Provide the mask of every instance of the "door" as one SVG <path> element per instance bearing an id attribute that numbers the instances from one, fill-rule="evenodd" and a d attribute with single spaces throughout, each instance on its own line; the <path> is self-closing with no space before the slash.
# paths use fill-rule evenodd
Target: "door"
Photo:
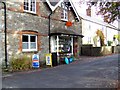
<path id="1" fill-rule="evenodd" d="M 76 37 L 74 37 L 73 44 L 73 53 L 75 58 L 77 58 L 79 55 L 78 50 L 79 52 L 78 40 L 78 38 Z"/>

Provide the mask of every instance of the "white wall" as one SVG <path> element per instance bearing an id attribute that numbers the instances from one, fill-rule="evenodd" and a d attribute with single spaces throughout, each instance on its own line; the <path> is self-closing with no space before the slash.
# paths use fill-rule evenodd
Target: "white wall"
<path id="1" fill-rule="evenodd" d="M 103 31 L 105 38 L 106 36 L 106 27 L 102 25 L 100 25 L 96 23 L 85 20 L 82 20 L 82 33 L 85 37 L 83 39 L 83 44 L 94 44 L 93 41 L 93 37 L 96 36 L 96 32 L 98 29 Z M 106 43 L 106 42 L 105 41 L 105 43 Z"/>
<path id="2" fill-rule="evenodd" d="M 113 36 L 118 34 L 118 31 L 110 28 L 107 28 L 107 40 L 109 41 L 113 41 Z"/>
<path id="3" fill-rule="evenodd" d="M 103 33 L 105 37 L 105 43 L 107 46 L 107 41 L 113 41 L 113 36 L 118 34 L 118 31 L 116 30 L 103 25 L 99 25 L 99 24 L 84 20 L 82 20 L 82 33 L 85 37 L 83 39 L 83 44 L 93 44 L 94 45 L 93 39 L 95 35 L 96 37 L 96 32 L 98 29 L 102 30 Z"/>
<path id="4" fill-rule="evenodd" d="M 84 18 L 82 20 L 82 34 L 84 35 L 83 42 L 82 40 L 83 44 L 93 44 L 93 38 L 96 34 L 97 29 L 99 29 L 103 31 L 105 38 L 105 44 L 107 44 L 107 41 L 113 41 L 113 36 L 119 33 L 117 32 L 119 31 L 109 28 L 108 26 L 107 28 L 107 23 L 104 22 L 103 17 L 102 15 L 96 15 L 97 11 L 99 11 L 99 7 L 95 6 L 92 6 L 91 9 L 91 17 L 86 15 L 86 9 L 88 8 L 86 0 L 79 0 L 81 1 L 81 5 L 79 2 L 78 4 L 78 0 L 74 0 L 76 1 L 76 4 L 75 5 L 80 16 L 80 17 Z M 120 28 L 120 21 L 118 24 L 118 21 L 116 21 L 113 23 L 111 24 L 117 28 Z"/>

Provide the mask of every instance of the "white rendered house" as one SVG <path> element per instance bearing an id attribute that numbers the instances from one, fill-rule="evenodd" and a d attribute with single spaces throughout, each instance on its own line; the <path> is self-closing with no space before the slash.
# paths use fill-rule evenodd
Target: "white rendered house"
<path id="1" fill-rule="evenodd" d="M 104 21 L 103 16 L 101 15 L 97 15 L 97 13 L 99 9 L 100 8 L 96 5 L 97 6 L 90 6 L 90 3 L 86 2 L 88 1 L 82 0 L 80 2 L 80 3 L 76 1 L 76 2 L 73 3 L 76 4 L 76 7 L 78 11 L 78 13 L 82 20 L 82 33 L 84 36 L 83 40 L 82 38 L 82 43 L 85 44 L 91 44 L 96 47 L 100 47 L 100 42 L 99 38 L 96 39 L 97 43 L 95 45 L 94 40 L 97 35 L 96 32 L 97 30 L 101 30 L 104 36 L 104 41 L 105 45 L 108 45 L 108 42 L 112 42 L 113 44 L 114 40 L 113 39 L 114 35 L 118 35 L 120 28 L 120 20 L 117 20 L 110 24 L 109 24 L 105 22 Z M 117 39 L 116 42 L 114 45 L 114 46 L 120 44 L 120 43 Z"/>

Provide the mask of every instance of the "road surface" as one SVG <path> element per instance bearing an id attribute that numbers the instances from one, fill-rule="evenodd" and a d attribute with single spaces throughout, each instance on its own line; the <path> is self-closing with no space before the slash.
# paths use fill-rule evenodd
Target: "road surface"
<path id="1" fill-rule="evenodd" d="M 118 54 L 114 54 L 114 55 L 105 56 L 101 57 L 88 57 L 82 58 L 81 56 L 80 60 L 77 60 L 68 65 L 60 65 L 55 67 L 44 69 L 40 69 L 32 71 L 16 73 L 10 74 L 2 77 L 2 84 L 3 88 L 117 88 L 118 84 L 117 85 L 118 79 L 118 60 L 119 62 Z"/>

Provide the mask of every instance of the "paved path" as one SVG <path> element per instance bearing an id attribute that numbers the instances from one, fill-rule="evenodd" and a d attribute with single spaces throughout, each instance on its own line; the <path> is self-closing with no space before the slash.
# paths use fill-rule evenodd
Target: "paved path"
<path id="1" fill-rule="evenodd" d="M 113 55 L 111 55 L 103 57 L 92 57 L 88 58 L 84 57 L 83 59 L 81 56 L 80 60 L 75 61 L 72 63 L 68 65 L 60 65 L 56 67 L 46 69 L 40 70 L 42 69 L 26 72 L 17 73 L 13 74 L 9 74 L 8 76 L 4 76 L 3 79 L 3 88 L 113 88 L 117 87 L 118 75 L 118 59 L 119 59 L 117 54 Z"/>

